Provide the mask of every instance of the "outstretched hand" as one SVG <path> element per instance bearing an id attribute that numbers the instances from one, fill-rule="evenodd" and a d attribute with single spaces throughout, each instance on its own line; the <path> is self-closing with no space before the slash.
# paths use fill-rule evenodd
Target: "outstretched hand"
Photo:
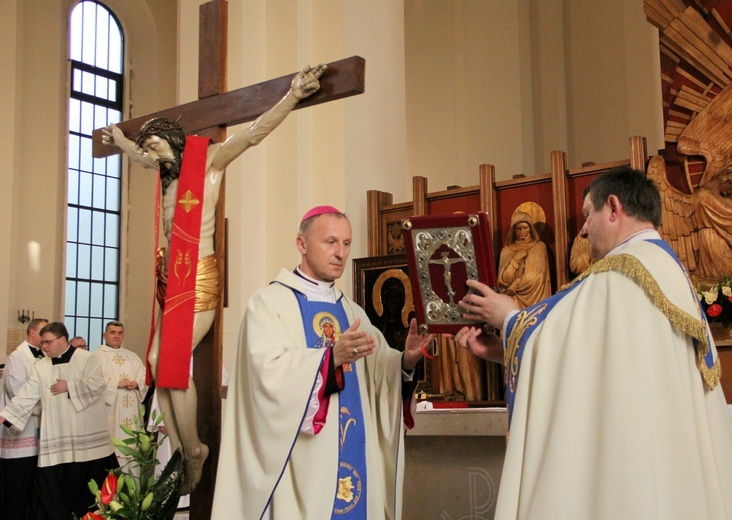
<path id="1" fill-rule="evenodd" d="M 292 81 L 291 86 L 292 93 L 297 100 L 300 100 L 305 98 L 316 92 L 320 87 L 319 79 L 328 67 L 324 63 L 311 68 L 309 64 L 299 72 Z"/>
<path id="2" fill-rule="evenodd" d="M 344 364 L 354 362 L 373 353 L 376 345 L 375 339 L 366 332 L 358 330 L 360 326 L 360 319 L 356 319 L 351 325 L 338 339 L 333 347 L 332 353 L 334 357 L 334 363 L 336 367 L 340 366 Z"/>
<path id="3" fill-rule="evenodd" d="M 407 371 L 412 370 L 424 355 L 425 347 L 434 340 L 436 334 L 419 334 L 416 319 L 411 320 L 407 338 L 405 342 L 402 364 L 402 368 Z"/>

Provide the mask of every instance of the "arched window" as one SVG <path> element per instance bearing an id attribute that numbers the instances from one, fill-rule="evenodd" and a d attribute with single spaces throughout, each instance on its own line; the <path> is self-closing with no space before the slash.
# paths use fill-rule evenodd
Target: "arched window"
<path id="1" fill-rule="evenodd" d="M 65 300 L 65 323 L 72 336 L 84 336 L 93 347 L 101 340 L 104 325 L 108 320 L 118 319 L 120 278 L 121 183 L 121 161 L 119 155 L 98 159 L 92 158 L 92 131 L 97 128 L 120 121 L 123 107 L 123 37 L 119 23 L 105 6 L 93 0 L 83 0 L 74 7 L 70 19 L 70 64 L 71 70 L 69 106 L 68 195 L 67 245 Z"/>

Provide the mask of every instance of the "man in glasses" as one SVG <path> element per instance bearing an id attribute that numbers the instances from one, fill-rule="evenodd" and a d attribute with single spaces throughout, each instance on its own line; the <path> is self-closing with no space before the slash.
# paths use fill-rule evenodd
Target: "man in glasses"
<path id="1" fill-rule="evenodd" d="M 53 321 L 40 330 L 40 345 L 46 357 L 37 362 L 26 385 L 0 413 L 0 421 L 8 428 L 21 429 L 25 426 L 31 411 L 41 402 L 42 408 L 40 431 L 40 452 L 33 490 L 33 496 L 28 517 L 36 519 L 63 519 L 83 516 L 94 501 L 94 497 L 88 490 L 87 484 L 92 478 L 101 486 L 109 470 L 118 466 L 107 428 L 103 396 L 106 386 L 102 370 L 97 358 L 87 351 L 72 348 L 68 341 L 69 335 L 63 323 Z"/>

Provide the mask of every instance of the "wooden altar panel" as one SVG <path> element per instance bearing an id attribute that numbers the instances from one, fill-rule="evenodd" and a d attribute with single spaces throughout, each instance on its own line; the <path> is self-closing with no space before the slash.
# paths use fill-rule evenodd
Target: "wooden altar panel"
<path id="1" fill-rule="evenodd" d="M 720 381 L 724 394 L 728 403 L 732 403 L 732 344 L 725 346 L 717 345 L 718 355 L 722 369 L 722 373 Z"/>
<path id="2" fill-rule="evenodd" d="M 379 251 L 385 251 L 382 253 L 378 253 L 388 255 L 401 254 L 405 252 L 401 228 L 401 221 L 414 215 L 413 206 L 410 204 L 402 206 L 395 206 L 389 211 L 383 214 L 380 224 L 380 236 L 384 238 L 384 243 L 380 244 Z"/>
<path id="3" fill-rule="evenodd" d="M 712 323 L 710 326 L 717 351 L 718 356 L 722 369 L 722 373 L 720 379 L 720 384 L 726 399 L 728 403 L 732 404 L 732 326 L 725 328 L 719 323 Z"/>
<path id="4" fill-rule="evenodd" d="M 428 209 L 427 214 L 432 215 L 451 214 L 457 211 L 468 213 L 475 213 L 481 211 L 480 200 L 480 194 L 475 190 L 475 186 L 470 188 L 449 190 L 432 194 L 428 198 Z"/>
<path id="5" fill-rule="evenodd" d="M 497 248 L 495 252 L 496 263 L 499 261 L 501 249 L 505 244 L 510 231 L 512 214 L 521 203 L 532 201 L 542 207 L 546 218 L 544 227 L 541 231 L 540 238 L 546 245 L 549 258 L 552 287 L 552 291 L 556 290 L 556 248 L 554 228 L 554 216 L 551 174 L 543 174 L 534 176 L 495 182 L 496 196 L 497 221 L 495 224 Z"/>
<path id="6" fill-rule="evenodd" d="M 566 169 L 567 160 L 565 152 L 551 152 L 552 172 L 496 182 L 494 166 L 487 164 L 480 165 L 477 185 L 465 187 L 451 187 L 442 191 L 428 192 L 428 179 L 417 176 L 413 178 L 413 201 L 394 203 L 392 194 L 371 190 L 368 196 L 369 257 L 403 253 L 403 239 L 397 225 L 402 219 L 414 216 L 448 214 L 458 211 L 467 212 L 484 211 L 488 214 L 493 236 L 494 257 L 497 263 L 509 232 L 512 215 L 517 206 L 530 200 L 541 206 L 545 214 L 545 224 L 539 237 L 547 246 L 553 291 L 574 277 L 569 269 L 569 254 L 572 242 L 584 223 L 582 212 L 582 192 L 595 176 L 618 166 L 628 165 L 644 170 L 647 159 L 644 137 L 630 137 L 628 158 L 613 162 L 573 169 Z M 497 404 L 504 397 L 501 371 L 499 366 L 488 362 L 484 368 L 486 380 L 484 397 L 467 401 L 473 405 Z M 456 381 L 442 365 L 449 362 L 452 349 L 448 344 L 443 360 L 438 354 L 427 369 L 433 388 L 439 393 L 451 384 L 448 379 Z"/>
<path id="7" fill-rule="evenodd" d="M 568 189 L 569 214 L 567 222 L 567 227 L 570 243 L 580 230 L 584 223 L 584 218 L 582 214 L 583 197 L 582 196 L 584 190 L 592 180 L 597 175 L 618 166 L 627 166 L 631 163 L 627 160 L 567 170 Z"/>

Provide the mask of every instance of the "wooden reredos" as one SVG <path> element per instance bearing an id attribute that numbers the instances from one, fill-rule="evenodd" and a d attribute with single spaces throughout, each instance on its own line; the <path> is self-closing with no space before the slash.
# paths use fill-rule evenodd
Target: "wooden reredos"
<path id="1" fill-rule="evenodd" d="M 512 214 L 515 208 L 525 202 L 532 201 L 540 205 L 545 213 L 546 221 L 540 236 L 548 248 L 553 292 L 571 280 L 569 261 L 572 242 L 584 223 L 582 212 L 582 192 L 595 176 L 616 166 L 627 165 L 645 172 L 648 159 L 645 137 L 630 137 L 628 157 L 615 162 L 568 169 L 566 152 L 556 151 L 551 153 L 551 172 L 527 177 L 523 176 L 496 182 L 495 167 L 489 164 L 479 165 L 478 185 L 466 187 L 452 186 L 442 191 L 428 192 L 428 178 L 417 176 L 412 179 L 412 201 L 394 203 L 392 194 L 375 190 L 367 191 L 369 257 L 404 254 L 404 244 L 401 234 L 401 220 L 414 216 L 449 214 L 456 212 L 486 212 L 489 217 L 496 263 L 508 233 Z M 433 396 L 439 399 L 462 394 L 470 406 L 490 406 L 502 403 L 503 395 L 502 377 L 500 368 L 473 358 L 468 360 L 456 351 L 452 354 L 454 346 L 451 339 L 440 338 L 440 347 L 436 356 L 426 367 Z"/>

